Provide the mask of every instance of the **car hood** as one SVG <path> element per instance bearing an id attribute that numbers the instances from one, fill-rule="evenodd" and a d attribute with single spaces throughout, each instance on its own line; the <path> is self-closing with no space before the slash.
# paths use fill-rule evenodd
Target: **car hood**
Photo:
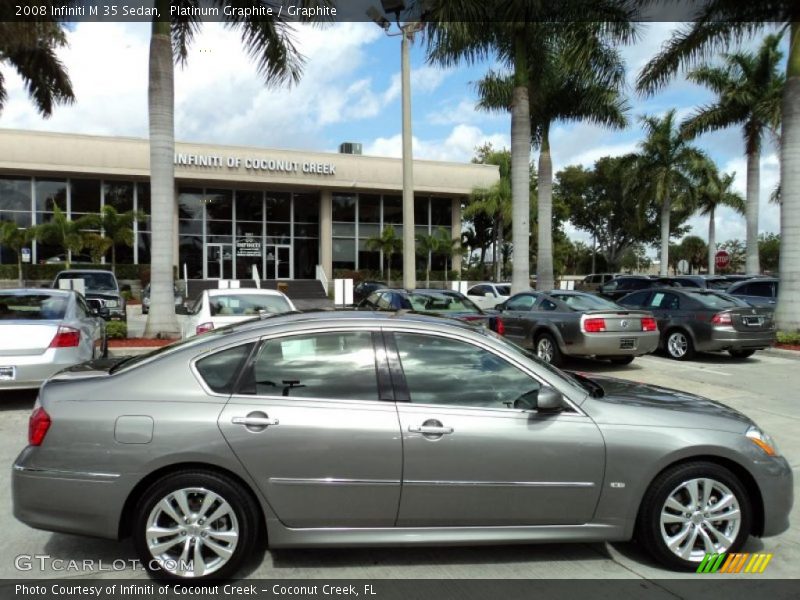
<path id="1" fill-rule="evenodd" d="M 111 290 L 105 291 L 97 291 L 87 290 L 85 294 L 87 298 L 114 299 L 120 299 L 120 294 Z"/>
<path id="2" fill-rule="evenodd" d="M 603 397 L 590 399 L 583 405 L 598 424 L 605 423 L 618 425 L 622 424 L 709 429 L 737 432 L 745 430 L 753 423 L 751 419 L 742 413 L 719 402 L 689 393 L 655 385 L 628 381 L 610 377 L 583 374 L 602 386 L 605 393 Z"/>

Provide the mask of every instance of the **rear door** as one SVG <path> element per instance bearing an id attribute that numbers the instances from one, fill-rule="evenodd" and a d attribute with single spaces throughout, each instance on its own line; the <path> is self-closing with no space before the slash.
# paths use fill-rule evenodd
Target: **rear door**
<path id="1" fill-rule="evenodd" d="M 361 329 L 325 330 L 265 339 L 250 361 L 239 390 L 233 394 L 219 418 L 219 427 L 241 462 L 251 475 L 281 522 L 288 527 L 389 527 L 394 525 L 399 505 L 402 463 L 402 442 L 380 334 Z M 376 354 L 375 341 L 380 349 Z"/>
<path id="2" fill-rule="evenodd" d="M 684 303 L 679 295 L 668 291 L 657 290 L 652 293 L 649 299 L 647 309 L 653 312 L 658 324 L 659 331 L 663 333 L 669 328 L 670 324 L 677 323 L 689 323 L 691 315 Z"/>

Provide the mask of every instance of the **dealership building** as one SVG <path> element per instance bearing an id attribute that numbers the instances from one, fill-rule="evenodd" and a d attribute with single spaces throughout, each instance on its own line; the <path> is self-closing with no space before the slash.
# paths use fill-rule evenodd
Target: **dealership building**
<path id="1" fill-rule="evenodd" d="M 176 142 L 175 149 L 175 204 L 174 237 L 176 265 L 192 279 L 249 279 L 256 265 L 262 279 L 315 279 L 319 265 L 329 279 L 339 270 L 380 270 L 383 263 L 381 253 L 368 249 L 366 241 L 391 224 L 400 238 L 402 234 L 402 160 L 349 153 L 330 153 Z M 149 146 L 147 139 L 109 137 L 0 129 L 0 220 L 11 220 L 23 228 L 50 220 L 55 204 L 72 219 L 100 211 L 103 205 L 111 205 L 121 212 L 135 209 L 150 215 Z M 416 233 L 435 233 L 441 226 L 456 240 L 461 235 L 461 203 L 475 187 L 488 187 L 500 178 L 497 166 L 414 160 L 415 224 Z M 136 224 L 133 247 L 117 246 L 117 263 L 150 263 L 150 231 L 149 220 Z M 31 262 L 40 263 L 64 253 L 62 249 L 34 241 Z M 0 248 L 0 263 L 16 263 L 16 256 L 8 249 Z M 434 270 L 444 268 L 444 257 L 434 257 Z M 394 255 L 392 269 L 401 267 L 401 254 Z M 342 144 L 342 150 L 357 149 L 358 145 Z M 458 269 L 459 259 L 455 256 L 452 267 Z"/>

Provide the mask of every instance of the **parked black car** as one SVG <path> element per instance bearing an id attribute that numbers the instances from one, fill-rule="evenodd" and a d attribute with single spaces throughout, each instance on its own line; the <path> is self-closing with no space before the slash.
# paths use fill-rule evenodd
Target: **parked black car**
<path id="1" fill-rule="evenodd" d="M 358 304 L 357 308 L 361 310 L 406 310 L 424 313 L 430 313 L 454 318 L 464 321 L 479 323 L 496 330 L 496 326 L 493 317 L 498 312 L 493 310 L 484 311 L 463 294 L 452 290 L 430 289 L 416 289 L 410 292 L 402 289 L 381 289 L 373 292 Z"/>
<path id="2" fill-rule="evenodd" d="M 759 277 L 739 282 L 732 285 L 728 288 L 727 293 L 741 299 L 754 306 L 761 306 L 774 307 L 777 301 L 777 297 L 779 286 L 779 280 L 776 278 Z"/>
<path id="3" fill-rule="evenodd" d="M 682 287 L 704 289 L 711 289 L 723 291 L 727 289 L 732 283 L 723 276 L 684 275 L 680 275 L 671 279 L 675 282 Z"/>
<path id="4" fill-rule="evenodd" d="M 656 288 L 632 293 L 619 300 L 618 305 L 651 311 L 656 317 L 661 334 L 659 347 L 671 358 L 678 360 L 688 360 L 698 351 L 728 351 L 734 358 L 745 358 L 751 356 L 755 351 L 769 347 L 774 343 L 776 335 L 772 309 L 756 308 L 739 299 L 719 291 L 688 288 Z"/>
<path id="5" fill-rule="evenodd" d="M 100 316 L 107 320 L 116 320 L 127 321 L 126 310 L 126 302 L 121 293 L 116 277 L 111 271 L 82 269 L 70 269 L 58 273 L 53 282 L 52 287 L 58 289 L 62 280 L 81 279 L 84 283 L 84 295 L 89 306 L 97 311 Z"/>
<path id="6" fill-rule="evenodd" d="M 353 288 L 353 301 L 356 305 L 376 290 L 386 288 L 386 282 L 370 281 L 362 281 Z"/>
<path id="7" fill-rule="evenodd" d="M 608 299 L 614 301 L 634 291 L 659 287 L 680 285 L 670 278 L 641 276 L 619 276 L 604 284 L 600 288 L 599 295 Z"/>

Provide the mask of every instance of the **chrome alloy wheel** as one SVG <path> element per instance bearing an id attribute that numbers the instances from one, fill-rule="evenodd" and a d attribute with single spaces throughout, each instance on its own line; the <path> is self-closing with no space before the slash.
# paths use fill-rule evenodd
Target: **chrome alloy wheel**
<path id="1" fill-rule="evenodd" d="M 553 343 L 549 337 L 543 337 L 538 340 L 536 347 L 536 355 L 542 360 L 547 363 L 552 363 L 554 352 Z"/>
<path id="2" fill-rule="evenodd" d="M 681 559 L 692 562 L 700 562 L 707 553 L 719 553 L 726 552 L 734 542 L 739 533 L 742 518 L 738 499 L 727 486 L 713 479 L 705 478 L 697 478 L 683 482 L 670 493 L 665 502 L 660 515 L 660 531 L 664 542 L 671 552 Z"/>
<path id="3" fill-rule="evenodd" d="M 689 347 L 689 343 L 685 334 L 677 331 L 670 334 L 667 341 L 667 345 L 669 354 L 674 357 L 679 358 L 683 357 L 687 352 Z"/>
<path id="4" fill-rule="evenodd" d="M 192 578 L 211 574 L 225 565 L 233 555 L 239 540 L 239 525 L 232 507 L 222 496 L 204 488 L 184 488 L 170 493 L 155 505 L 148 516 L 145 536 L 150 554 L 159 569 L 180 577 Z"/>

